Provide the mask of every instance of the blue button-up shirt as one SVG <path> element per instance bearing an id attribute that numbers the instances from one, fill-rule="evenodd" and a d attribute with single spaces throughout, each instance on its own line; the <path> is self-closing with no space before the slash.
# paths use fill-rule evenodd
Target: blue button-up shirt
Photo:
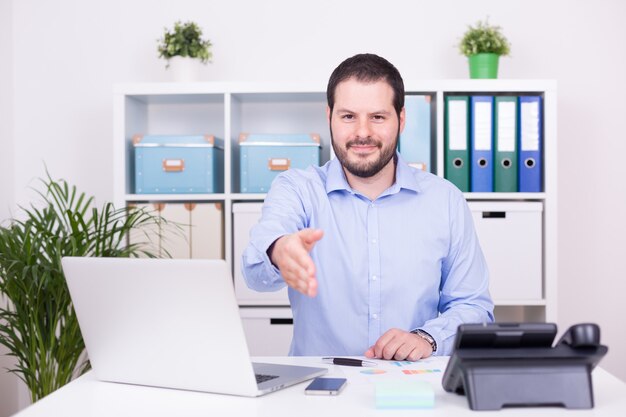
<path id="1" fill-rule="evenodd" d="M 451 353 L 458 324 L 493 321 L 493 304 L 488 291 L 488 271 L 474 228 L 470 211 L 461 192 L 449 182 L 437 176 L 409 167 L 398 154 L 395 183 L 373 201 L 351 188 L 337 158 L 320 167 L 311 167 L 306 170 L 289 170 L 277 177 L 266 197 L 259 223 L 251 231 L 251 239 L 242 259 L 244 276 L 250 288 L 260 291 L 276 291 L 286 286 L 278 270 L 267 257 L 267 249 L 279 237 L 307 228 L 318 228 L 324 230 L 324 236 L 312 249 L 311 256 L 316 266 L 319 293 L 313 299 L 290 288 L 288 292 L 294 319 L 294 332 L 290 354 L 311 356 L 332 355 L 361 355 L 391 328 L 410 330 L 420 328 L 432 335 L 438 346 L 436 354 L 447 355 Z"/>

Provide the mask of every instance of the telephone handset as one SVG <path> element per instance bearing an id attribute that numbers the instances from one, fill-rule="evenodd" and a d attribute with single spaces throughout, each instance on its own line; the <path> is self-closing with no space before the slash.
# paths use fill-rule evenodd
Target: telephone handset
<path id="1" fill-rule="evenodd" d="M 568 345 L 574 349 L 583 348 L 597 348 L 600 344 L 600 329 L 598 325 L 593 323 L 582 323 L 580 324 L 576 324 L 572 326 L 565 332 L 557 343 L 556 346 L 563 344 Z"/>

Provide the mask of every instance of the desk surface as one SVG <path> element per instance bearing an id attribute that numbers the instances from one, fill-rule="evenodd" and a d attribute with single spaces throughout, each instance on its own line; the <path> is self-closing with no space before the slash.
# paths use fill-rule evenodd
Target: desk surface
<path id="1" fill-rule="evenodd" d="M 346 415 L 370 416 L 386 415 L 395 417 L 414 416 L 419 412 L 434 416 L 457 416 L 482 414 L 470 410 L 465 397 L 443 391 L 441 381 L 448 357 L 431 358 L 412 364 L 384 360 L 377 368 L 358 368 L 323 364 L 319 358 L 305 357 L 269 357 L 253 359 L 257 362 L 266 362 L 328 367 L 328 377 L 348 377 L 348 387 L 338 396 L 310 396 L 303 394 L 308 381 L 258 398 L 249 398 L 101 382 L 97 381 L 92 372 L 86 374 L 21 412 L 17 417 L 52 416 L 76 417 L 99 416 L 151 416 L 243 416 L 294 417 Z M 432 385 L 435 395 L 435 407 L 431 410 L 376 410 L 374 400 L 374 381 L 383 380 L 418 380 L 427 381 Z M 590 410 L 578 410 L 567 413 L 573 416 L 626 416 L 626 384 L 602 369 L 598 368 L 593 371 L 595 408 Z M 498 415 L 552 416 L 565 414 L 564 408 L 536 408 L 503 409 Z M 384 374 L 368 375 L 361 372 L 369 369 L 385 370 Z M 410 375 L 402 371 L 416 371 Z M 493 412 L 481 412 L 494 416 Z"/>

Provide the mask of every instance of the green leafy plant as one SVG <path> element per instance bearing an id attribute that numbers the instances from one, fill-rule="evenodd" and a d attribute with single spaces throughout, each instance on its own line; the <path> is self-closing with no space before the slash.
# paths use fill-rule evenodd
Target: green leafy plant
<path id="1" fill-rule="evenodd" d="M 110 202 L 99 209 L 94 207 L 94 200 L 62 180 L 53 181 L 48 173 L 47 180 L 41 180 L 46 191 L 38 191 L 43 204 L 26 209 L 22 220 L 13 219 L 6 226 L 0 227 L 0 333 L 0 343 L 8 348 L 10 355 L 16 357 L 16 367 L 9 370 L 25 382 L 34 402 L 52 392 L 89 369 L 83 341 L 61 266 L 61 258 L 66 256 L 125 257 L 144 255 L 153 258 L 151 251 L 143 249 L 149 242 L 127 244 L 128 234 L 151 236 L 145 231 L 163 220 L 143 210 L 116 209 Z"/>
<path id="2" fill-rule="evenodd" d="M 478 21 L 475 26 L 469 26 L 458 46 L 460 53 L 468 57 L 480 53 L 492 53 L 503 56 L 507 56 L 510 52 L 510 43 L 501 32 L 501 27 L 488 24 L 488 18 L 484 21 Z"/>
<path id="3" fill-rule="evenodd" d="M 169 61 L 169 59 L 176 56 L 187 57 L 198 59 L 203 63 L 209 62 L 212 57 L 212 53 L 210 49 L 212 45 L 210 41 L 202 39 L 202 31 L 195 22 L 188 22 L 184 23 L 177 21 L 174 26 L 174 31 L 169 31 L 166 27 L 163 37 L 158 40 L 159 44 L 158 47 L 159 57 L 164 58 Z"/>

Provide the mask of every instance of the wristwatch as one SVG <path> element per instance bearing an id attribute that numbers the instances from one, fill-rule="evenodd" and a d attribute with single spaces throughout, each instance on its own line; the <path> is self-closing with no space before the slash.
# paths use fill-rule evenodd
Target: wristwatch
<path id="1" fill-rule="evenodd" d="M 419 329 L 415 329 L 411 331 L 410 332 L 410 333 L 415 334 L 423 339 L 429 343 L 432 349 L 432 353 L 435 353 L 437 350 L 437 345 L 435 340 L 430 334 L 423 330 Z"/>

